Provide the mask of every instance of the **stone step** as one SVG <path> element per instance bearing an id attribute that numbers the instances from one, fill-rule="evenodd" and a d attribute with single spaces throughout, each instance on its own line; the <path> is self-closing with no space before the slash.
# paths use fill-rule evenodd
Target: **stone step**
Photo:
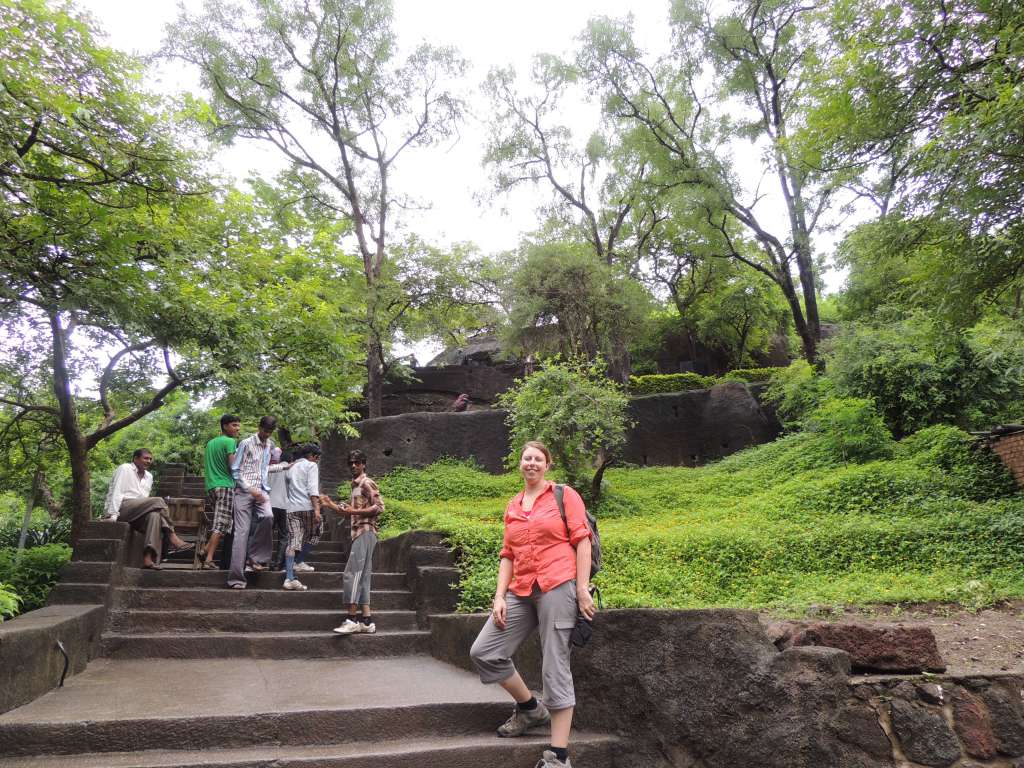
<path id="1" fill-rule="evenodd" d="M 340 563 L 343 570 L 347 558 L 347 553 L 343 551 L 318 550 L 314 549 L 310 554 L 308 559 L 311 561 L 327 562 Z"/>
<path id="2" fill-rule="evenodd" d="M 346 561 L 327 561 L 311 558 L 307 562 L 316 569 L 316 571 L 331 573 L 341 573 L 345 571 Z M 318 557 L 315 553 L 313 557 Z"/>
<path id="3" fill-rule="evenodd" d="M 234 590 L 225 587 L 205 588 L 150 588 L 126 587 L 115 590 L 114 606 L 120 610 L 139 609 L 145 610 L 258 609 L 298 610 L 321 609 L 333 609 L 340 610 L 343 604 L 343 592 L 339 589 L 312 589 L 302 592 L 287 591 L 279 588 Z M 371 607 L 376 610 L 410 610 L 414 608 L 413 595 L 407 590 L 375 590 L 371 591 Z"/>
<path id="4" fill-rule="evenodd" d="M 332 552 L 346 553 L 350 548 L 349 542 L 333 541 L 321 541 L 313 546 L 313 552 L 319 553 Z"/>
<path id="5" fill-rule="evenodd" d="M 158 571 L 143 569 L 125 569 L 126 585 L 144 587 L 225 587 L 227 571 L 221 571 L 166 568 Z M 340 589 L 342 585 L 342 572 L 323 572 L 318 570 L 313 572 L 296 574 L 300 581 L 311 589 Z M 249 589 L 281 589 L 285 575 L 281 571 L 265 572 L 247 574 Z M 388 590 L 406 590 L 406 575 L 401 573 L 374 573 L 372 577 L 372 587 Z"/>
<path id="6" fill-rule="evenodd" d="M 60 687 L 23 706 L 0 715 L 0 757 L 45 755 L 158 750 L 336 745 L 340 743 L 484 735 L 496 742 L 493 731 L 512 711 L 506 694 L 497 686 L 483 686 L 476 675 L 421 654 L 379 658 L 265 660 L 248 658 L 187 660 L 177 659 L 97 659 Z M 387 635 L 316 638 L 352 648 L 381 642 Z"/>
<path id="7" fill-rule="evenodd" d="M 454 559 L 452 553 L 447 547 L 441 546 L 412 546 L 410 549 L 410 557 L 417 565 L 424 566 L 450 566 L 454 564 Z"/>
<path id="8" fill-rule="evenodd" d="M 72 560 L 94 562 L 98 561 L 107 562 L 114 561 L 117 555 L 120 540 L 99 538 L 80 539 L 73 549 Z"/>
<path id="9" fill-rule="evenodd" d="M 382 768 L 422 768 L 426 766 L 444 766 L 448 768 L 478 768 L 482 766 L 500 766 L 504 768 L 532 768 L 549 742 L 546 736 L 528 736 L 516 739 L 500 739 L 491 734 L 367 741 L 310 746 L 264 746 L 228 749 L 209 749 L 200 751 L 162 750 L 66 755 L 47 755 L 34 758 L 0 759 L 0 768 L 184 768 L 211 766 L 215 768 Z M 589 768 L 611 768 L 617 740 L 611 737 L 580 732 L 573 732 L 570 759 Z"/>
<path id="10" fill-rule="evenodd" d="M 60 581 L 54 587 L 47 599 L 47 604 L 51 605 L 88 604 L 97 604 L 106 602 L 108 590 L 107 584 L 101 583 L 79 583 Z"/>
<path id="11" fill-rule="evenodd" d="M 154 611 L 134 610 L 128 611 L 118 610 L 109 612 L 107 630 L 119 634 L 148 633 L 182 633 L 219 632 L 234 633 L 257 632 L 328 632 L 341 623 L 345 613 L 337 607 L 331 610 L 212 610 Z M 373 615 L 378 631 L 418 629 L 415 612 L 409 611 L 375 611 Z"/>
<path id="12" fill-rule="evenodd" d="M 78 560 L 69 562 L 60 569 L 60 580 L 72 583 L 100 583 L 105 584 L 109 582 L 113 574 L 114 564 L 110 562 L 91 562 Z"/>
<path id="13" fill-rule="evenodd" d="M 242 657 L 256 659 L 299 659 L 384 657 L 427 653 L 430 649 L 430 632 L 418 630 L 379 630 L 372 635 L 341 636 L 325 630 L 300 632 L 226 632 L 125 634 L 105 632 L 101 641 L 102 655 L 114 659 L 159 658 L 174 659 L 212 659 Z M 340 624 L 344 614 L 336 612 L 334 627 Z"/>

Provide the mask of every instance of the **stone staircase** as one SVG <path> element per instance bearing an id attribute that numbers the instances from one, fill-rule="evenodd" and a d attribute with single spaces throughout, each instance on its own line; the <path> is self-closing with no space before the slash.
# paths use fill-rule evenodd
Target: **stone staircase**
<path id="1" fill-rule="evenodd" d="M 346 544 L 326 542 L 317 545 L 310 561 L 317 571 L 300 575 L 309 591 L 285 592 L 282 573 L 251 574 L 248 590 L 227 590 L 224 571 L 196 571 L 169 563 L 160 572 L 117 566 L 110 541 L 96 538 L 82 541 L 54 596 L 55 602 L 103 602 L 108 608 L 99 657 L 61 688 L 0 716 L 0 768 L 213 766 L 217 768 L 315 768 L 533 766 L 547 742 L 547 734 L 509 740 L 496 738 L 492 730 L 510 714 L 510 704 L 500 688 L 481 685 L 474 674 L 430 657 L 431 636 L 421 617 L 406 572 L 379 572 L 374 575 L 372 598 L 377 634 L 342 637 L 329 631 L 344 619 L 341 586 Z M 611 767 L 620 742 L 605 735 L 574 733 L 572 761 L 581 768 Z M 427 577 L 450 570 L 449 554 L 441 547 L 413 547 Z"/>

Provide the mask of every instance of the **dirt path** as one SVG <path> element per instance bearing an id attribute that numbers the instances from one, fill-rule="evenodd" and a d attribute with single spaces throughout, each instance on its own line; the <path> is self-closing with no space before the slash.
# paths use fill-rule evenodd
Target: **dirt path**
<path id="1" fill-rule="evenodd" d="M 1004 672 L 1024 672 L 1024 601 L 1016 601 L 979 611 L 969 611 L 958 605 L 930 604 L 895 608 L 888 606 L 873 608 L 849 608 L 839 614 L 832 612 L 806 616 L 799 620 L 889 624 L 900 623 L 928 626 L 934 633 L 939 651 L 947 665 L 947 675 Z M 766 612 L 763 618 L 770 621 L 795 620 L 792 615 L 785 616 Z"/>

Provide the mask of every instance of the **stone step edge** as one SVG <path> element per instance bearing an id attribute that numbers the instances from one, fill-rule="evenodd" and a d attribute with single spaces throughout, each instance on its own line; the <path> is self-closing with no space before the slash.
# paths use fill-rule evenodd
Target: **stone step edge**
<path id="1" fill-rule="evenodd" d="M 381 743 L 397 738 L 460 737 L 489 733 L 508 716 L 509 707 L 506 702 L 440 701 L 431 703 L 361 706 L 356 702 L 341 706 L 282 711 L 269 706 L 247 712 L 223 714 L 181 714 L 140 717 L 111 716 L 85 720 L 35 720 L 31 722 L 0 723 L 0 755 L 26 758 L 46 754 L 66 755 L 125 752 L 138 748 L 140 734 L 148 734 L 154 751 L 173 750 L 185 743 L 199 744 L 198 749 L 217 748 L 241 749 L 265 745 L 298 747 L 341 743 L 352 731 L 352 741 L 364 740 L 361 734 L 373 733 Z"/>
<path id="2" fill-rule="evenodd" d="M 278 640 L 287 640 L 314 636 L 326 638 L 344 636 L 325 630 L 302 630 L 291 632 L 225 632 L 212 630 L 207 632 L 103 632 L 102 637 L 103 641 L 111 640 L 130 639 L 135 641 L 161 639 L 188 640 L 192 639 L 251 638 Z M 389 637 L 408 637 L 412 639 L 431 635 L 429 630 L 414 630 L 377 630 L 374 634 L 366 637 L 382 636 Z"/>
<path id="3" fill-rule="evenodd" d="M 320 616 L 335 615 L 347 615 L 345 607 L 341 607 L 333 609 L 322 609 L 316 608 L 302 609 L 257 607 L 247 608 L 243 607 L 207 609 L 198 608 L 178 609 L 139 609 L 118 607 L 110 610 L 109 615 L 118 617 L 127 616 L 153 617 L 174 614 L 184 618 L 192 615 L 213 616 L 224 616 L 238 614 L 245 614 L 301 616 L 312 615 Z M 372 611 L 372 616 L 408 616 L 416 613 L 411 609 L 382 609 Z"/>
<path id="4" fill-rule="evenodd" d="M 128 768 L 167 768 L 197 766 L 268 765 L 300 765 L 309 760 L 344 760 L 356 758 L 368 761 L 400 757 L 419 756 L 422 765 L 440 765 L 445 754 L 470 750 L 476 753 L 484 751 L 510 752 L 535 751 L 538 757 L 549 741 L 547 735 L 529 735 L 516 739 L 500 739 L 492 734 L 481 734 L 378 741 L 363 741 L 324 745 L 296 746 L 266 745 L 230 748 L 210 748 L 198 750 L 147 750 L 127 752 L 100 752 L 58 755 L 44 754 L 32 757 L 0 758 L 0 768 L 107 768 L 112 765 Z M 570 750 L 610 748 L 621 742 L 616 736 L 573 731 Z"/>
<path id="5" fill-rule="evenodd" d="M 152 587 L 126 586 L 116 588 L 118 592 L 172 592 L 176 593 L 191 592 L 205 593 L 210 592 L 227 592 L 234 591 L 227 587 Z M 370 601 L 372 605 L 374 595 L 413 595 L 412 590 L 370 590 Z M 246 587 L 245 592 L 289 592 L 282 587 Z M 313 592 L 324 595 L 343 595 L 345 590 L 330 590 L 313 587 L 302 592 Z M 90 584 L 82 586 L 93 587 L 96 585 Z M 127 608 L 127 610 L 134 610 L 134 608 Z"/>

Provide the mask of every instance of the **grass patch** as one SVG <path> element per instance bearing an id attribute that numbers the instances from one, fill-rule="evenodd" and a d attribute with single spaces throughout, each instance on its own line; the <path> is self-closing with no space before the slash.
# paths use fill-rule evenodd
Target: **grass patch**
<path id="1" fill-rule="evenodd" d="M 606 563 L 597 578 L 607 606 L 684 608 L 720 606 L 795 609 L 811 604 L 854 604 L 946 601 L 975 606 L 1005 598 L 1024 598 L 1024 499 L 996 459 L 975 450 L 969 436 L 951 427 L 931 427 L 899 443 L 892 459 L 843 465 L 817 434 L 802 433 L 744 451 L 708 467 L 617 469 L 607 472 L 608 491 L 598 510 Z M 488 607 L 495 583 L 503 512 L 508 498 L 520 487 L 517 475 L 492 476 L 464 463 L 446 461 L 423 470 L 399 470 L 381 480 L 388 508 L 383 524 L 385 536 L 420 527 L 445 532 L 458 553 L 463 587 L 463 611 Z"/>

